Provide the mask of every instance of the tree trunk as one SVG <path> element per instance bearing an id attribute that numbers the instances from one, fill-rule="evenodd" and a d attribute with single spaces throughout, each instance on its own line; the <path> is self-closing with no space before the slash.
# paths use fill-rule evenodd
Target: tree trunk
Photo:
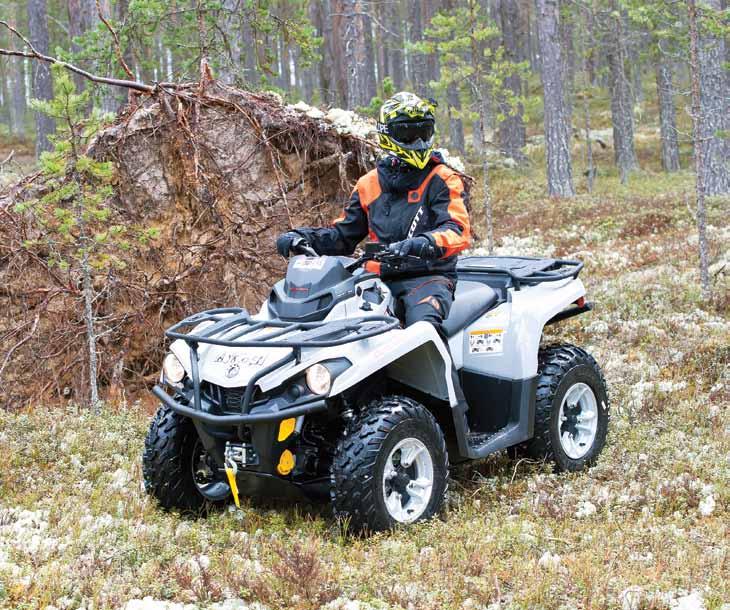
<path id="1" fill-rule="evenodd" d="M 49 51 L 49 37 L 47 21 L 47 11 L 46 0 L 28 0 L 29 36 L 30 41 L 39 53 L 48 55 Z M 48 100 L 53 98 L 53 85 L 49 64 L 38 61 L 31 62 L 32 70 L 32 88 L 33 96 L 37 99 Z M 51 150 L 53 146 L 47 137 L 55 132 L 55 121 L 48 116 L 36 111 L 35 115 L 36 135 L 36 157 L 42 152 Z"/>
<path id="2" fill-rule="evenodd" d="M 465 143 L 463 126 L 461 118 L 457 115 L 461 112 L 461 102 L 456 84 L 450 84 L 447 90 L 447 109 L 449 117 L 449 127 L 450 131 L 449 138 L 449 142 L 451 147 L 462 154 L 465 152 Z"/>
<path id="3" fill-rule="evenodd" d="M 427 64 L 425 53 L 411 52 L 409 55 L 409 71 L 408 78 L 412 90 L 417 94 L 422 91 L 427 79 Z M 409 13 L 408 17 L 409 29 L 409 35 L 408 39 L 410 43 L 416 43 L 423 40 L 422 0 L 409 0 Z"/>
<path id="4" fill-rule="evenodd" d="M 674 172 L 680 169 L 678 140 L 676 122 L 676 111 L 674 101 L 674 88 L 671 67 L 660 46 L 658 46 L 655 67 L 657 94 L 659 103 L 661 150 L 662 167 L 667 172 Z"/>
<path id="5" fill-rule="evenodd" d="M 638 168 L 638 162 L 634 147 L 633 103 L 626 68 L 626 49 L 623 31 L 623 19 L 618 10 L 615 10 L 614 24 L 608 28 L 609 32 L 607 37 L 606 54 L 609 67 L 609 91 L 610 89 L 615 162 L 620 172 L 621 182 L 625 184 L 630 172 Z"/>
<path id="6" fill-rule="evenodd" d="M 382 32 L 383 46 L 385 49 L 385 74 L 391 77 L 396 91 L 400 91 L 403 88 L 405 80 L 405 62 L 403 38 L 404 34 L 403 23 L 403 19 L 400 14 L 400 5 L 394 1 L 384 3 L 383 7 L 384 21 L 384 27 L 388 27 L 388 31 Z"/>
<path id="7" fill-rule="evenodd" d="M 79 37 L 86 31 L 83 22 L 83 12 L 81 6 L 81 0 L 67 0 L 68 24 L 69 22 L 68 32 L 71 42 L 71 51 L 74 55 L 78 55 L 81 49 L 75 41 L 77 37 Z M 74 73 L 72 76 L 77 92 L 83 91 L 86 85 L 86 79 L 82 76 Z"/>
<path id="8" fill-rule="evenodd" d="M 440 77 L 440 61 L 438 53 L 430 53 L 426 55 L 426 78 L 420 85 L 420 91 L 415 93 L 423 96 L 434 97 L 434 92 L 430 83 L 439 81 Z M 454 0 L 447 0 L 444 2 L 436 2 L 436 0 L 423 0 L 423 7 L 422 16 L 424 29 L 428 28 L 441 3 L 447 11 L 451 9 L 455 8 Z M 460 132 L 460 139 L 463 147 L 463 128 L 461 125 L 461 120 L 457 118 Z"/>
<path id="9" fill-rule="evenodd" d="M 544 94 L 544 117 L 547 166 L 548 191 L 551 196 L 570 197 L 575 194 L 572 178 L 572 169 L 565 106 L 565 99 L 562 80 L 562 63 L 559 33 L 559 21 L 557 0 L 536 0 L 537 10 L 538 34 L 542 64 L 542 79 Z"/>
<path id="10" fill-rule="evenodd" d="M 730 77 L 723 65 L 726 60 L 725 37 L 715 35 L 705 27 L 701 19 L 703 13 L 708 10 L 719 11 L 721 7 L 720 0 L 704 0 L 704 6 L 695 9 L 700 19 L 697 31 L 698 70 L 700 83 L 699 139 L 703 161 L 702 165 L 704 190 L 706 195 L 730 194 L 730 87 Z M 695 5 L 693 0 L 690 9 Z"/>
<path id="11" fill-rule="evenodd" d="M 82 260 L 83 289 L 84 305 L 84 318 L 86 330 L 89 362 L 89 375 L 90 405 L 96 414 L 100 412 L 100 405 L 98 389 L 98 369 L 96 345 L 97 340 L 95 330 L 93 307 L 94 293 L 92 282 L 91 271 L 87 249 L 85 249 Z"/>
<path id="12" fill-rule="evenodd" d="M 698 230 L 698 242 L 701 290 L 703 298 L 709 299 L 711 295 L 709 276 L 708 248 L 706 230 L 705 192 L 706 188 L 705 179 L 707 174 L 705 166 L 706 142 L 703 142 L 707 118 L 703 113 L 702 92 L 702 54 L 700 36 L 698 32 L 697 6 L 694 0 L 687 0 L 690 41 L 690 69 L 694 150 L 696 185 L 696 201 L 697 205 L 696 218 Z"/>
<path id="13" fill-rule="evenodd" d="M 347 106 L 352 109 L 362 106 L 367 106 L 376 93 L 373 69 L 373 57 L 371 23 L 364 0 L 343 0 L 343 7 L 345 25 L 344 30 L 345 58 L 347 85 Z"/>
<path id="14" fill-rule="evenodd" d="M 352 0 L 323 0 L 323 6 L 328 26 L 325 32 L 325 40 L 331 61 L 329 81 L 322 80 L 329 83 L 330 99 L 332 103 L 343 107 L 347 106 L 348 83 L 347 64 L 345 56 L 346 46 L 346 28 L 350 18 L 345 16 L 347 5 L 352 4 Z"/>
<path id="15" fill-rule="evenodd" d="M 12 122 L 11 111 L 11 98 L 8 85 L 10 84 L 9 67 L 10 61 L 8 57 L 0 57 L 0 123 L 6 123 L 9 132 L 12 130 L 11 126 Z"/>
<path id="16" fill-rule="evenodd" d="M 571 5 L 567 0 L 559 0 L 560 20 L 559 25 L 561 49 L 563 58 L 562 65 L 562 77 L 564 90 L 566 119 L 566 126 L 568 130 L 568 138 L 572 137 L 573 94 L 574 90 L 575 58 L 573 15 L 569 14 Z"/>
<path id="17" fill-rule="evenodd" d="M 222 21 L 228 44 L 228 48 L 224 49 L 220 74 L 220 79 L 224 82 L 232 84 L 236 82 L 241 68 L 240 14 L 236 13 L 239 5 L 238 0 L 223 0 L 222 5 L 222 9 L 223 17 Z"/>
<path id="18" fill-rule="evenodd" d="M 11 123 L 10 121 L 11 132 L 16 136 L 22 138 L 25 136 L 25 117 L 27 105 L 25 94 L 25 71 L 23 58 L 13 58 L 9 60 L 11 90 L 10 111 Z"/>
<path id="19" fill-rule="evenodd" d="M 25 71 L 24 59 L 19 57 L 7 58 L 10 94 L 8 102 L 9 106 L 10 124 L 11 133 L 20 138 L 25 137 L 25 116 L 26 112 Z M 18 28 L 22 31 L 26 28 L 21 26 L 22 16 L 22 3 L 16 3 L 14 13 L 9 20 L 11 26 Z M 10 48 L 19 51 L 21 47 L 14 36 L 10 36 Z"/>
<path id="20" fill-rule="evenodd" d="M 280 77 L 281 86 L 285 91 L 289 91 L 291 88 L 291 67 L 290 50 L 286 41 L 279 37 L 280 59 L 281 72 Z"/>
<path id="21" fill-rule="evenodd" d="M 259 74 L 258 68 L 259 64 L 258 58 L 259 54 L 259 38 L 255 33 L 251 24 L 253 17 L 245 5 L 239 5 L 239 11 L 241 11 L 242 21 L 240 28 L 242 61 L 242 79 L 244 83 L 254 84 L 257 83 Z"/>
<path id="22" fill-rule="evenodd" d="M 514 159 L 519 163 L 524 163 L 527 159 L 522 149 L 526 143 L 526 132 L 523 117 L 523 106 L 521 102 L 514 110 L 503 98 L 499 100 L 501 114 L 506 117 L 500 124 L 498 130 L 498 137 L 501 152 Z M 520 61 L 519 30 L 520 19 L 520 8 L 517 0 L 500 0 L 500 17 L 505 60 L 517 63 Z M 519 74 L 513 72 L 505 80 L 504 86 L 512 92 L 515 96 L 520 97 L 522 93 L 522 80 Z"/>

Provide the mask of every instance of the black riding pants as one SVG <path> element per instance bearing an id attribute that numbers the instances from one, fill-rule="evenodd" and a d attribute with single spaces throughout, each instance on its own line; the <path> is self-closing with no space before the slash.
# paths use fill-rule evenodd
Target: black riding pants
<path id="1" fill-rule="evenodd" d="M 443 338 L 442 322 L 447 317 L 453 302 L 454 295 L 455 281 L 443 275 L 430 275 L 389 281 L 388 285 L 396 301 L 396 314 L 409 326 L 419 321 L 426 321 L 432 324 Z"/>

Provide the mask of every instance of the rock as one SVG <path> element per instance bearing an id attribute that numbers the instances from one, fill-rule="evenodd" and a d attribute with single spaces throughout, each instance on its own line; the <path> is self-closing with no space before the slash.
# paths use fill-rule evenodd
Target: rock
<path id="1" fill-rule="evenodd" d="M 711 515 L 714 511 L 716 504 L 714 497 L 712 493 L 701 500 L 698 508 L 701 515 L 705 517 Z"/>
<path id="2" fill-rule="evenodd" d="M 549 551 L 546 551 L 540 558 L 538 561 L 538 566 L 543 569 L 550 571 L 554 571 L 560 566 L 561 562 L 561 558 L 558 554 L 553 554 Z"/>
<path id="3" fill-rule="evenodd" d="M 677 598 L 675 602 L 672 606 L 673 610 L 705 610 L 706 608 L 702 595 L 697 592 L 693 592 L 687 595 Z"/>
<path id="4" fill-rule="evenodd" d="M 620 596 L 622 610 L 639 610 L 642 606 L 642 601 L 644 598 L 644 593 L 640 586 L 632 586 L 623 591 Z"/>
<path id="5" fill-rule="evenodd" d="M 596 513 L 597 509 L 595 505 L 589 501 L 584 501 L 578 504 L 578 508 L 575 514 L 576 518 L 584 518 L 592 515 Z"/>
<path id="6" fill-rule="evenodd" d="M 419 561 L 427 561 L 432 560 L 435 556 L 435 548 L 428 546 L 422 548 L 419 553 Z"/>

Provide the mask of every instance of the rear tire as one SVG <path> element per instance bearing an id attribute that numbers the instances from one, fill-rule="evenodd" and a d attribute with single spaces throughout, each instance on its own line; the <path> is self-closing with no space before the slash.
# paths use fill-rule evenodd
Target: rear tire
<path id="1" fill-rule="evenodd" d="M 372 401 L 348 423 L 343 436 L 338 443 L 335 457 L 331 469 L 331 498 L 335 516 L 348 522 L 354 531 L 382 531 L 397 526 L 427 519 L 438 513 L 444 502 L 448 478 L 448 455 L 442 431 L 432 414 L 423 406 L 410 398 L 399 396 L 387 396 Z"/>
<path id="2" fill-rule="evenodd" d="M 143 457 L 143 476 L 145 491 L 156 498 L 160 505 L 166 509 L 177 509 L 189 514 L 204 514 L 213 504 L 200 493 L 195 477 L 195 469 L 199 461 L 202 448 L 193 420 L 178 414 L 165 405 L 160 405 L 146 436 Z"/>
<path id="3" fill-rule="evenodd" d="M 526 457 L 542 460 L 553 460 L 557 471 L 579 471 L 595 463 L 605 444 L 610 416 L 608 394 L 605 380 L 599 366 L 587 351 L 569 344 L 548 346 L 538 353 L 538 378 L 535 411 L 535 426 L 533 438 L 525 443 L 509 449 L 510 457 Z"/>

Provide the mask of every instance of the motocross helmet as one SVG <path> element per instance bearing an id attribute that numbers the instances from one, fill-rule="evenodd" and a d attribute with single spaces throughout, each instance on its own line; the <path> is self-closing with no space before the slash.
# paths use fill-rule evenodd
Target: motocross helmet
<path id="1" fill-rule="evenodd" d="M 429 161 L 433 150 L 435 126 L 435 118 L 433 113 L 437 102 L 430 100 L 424 100 L 412 93 L 406 92 L 399 92 L 385 102 L 380 109 L 379 119 L 377 123 L 378 143 L 380 148 L 397 157 L 407 164 L 419 169 L 423 169 Z"/>

